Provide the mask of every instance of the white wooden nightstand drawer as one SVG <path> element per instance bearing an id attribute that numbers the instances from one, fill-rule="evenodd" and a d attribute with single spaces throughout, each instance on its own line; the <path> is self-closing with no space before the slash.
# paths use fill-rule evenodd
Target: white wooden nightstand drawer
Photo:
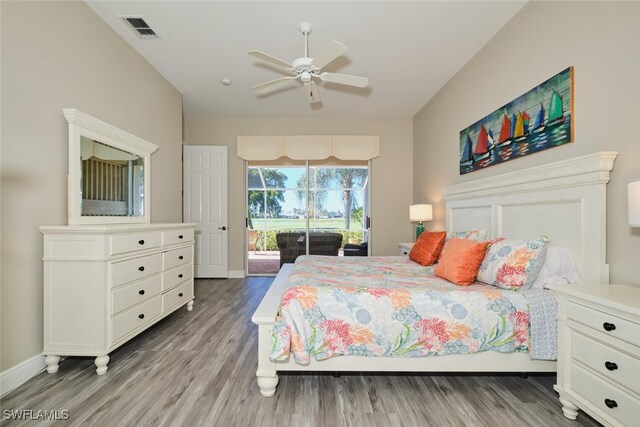
<path id="1" fill-rule="evenodd" d="M 163 253 L 163 269 L 167 270 L 179 265 L 190 263 L 192 259 L 192 248 L 190 245 L 189 247 L 168 251 Z"/>
<path id="2" fill-rule="evenodd" d="M 119 262 L 111 264 L 111 273 L 112 281 L 111 286 L 114 287 L 130 282 L 144 278 L 160 272 L 162 260 L 160 252 L 156 254 L 137 258 L 126 261 Z"/>
<path id="3" fill-rule="evenodd" d="M 110 254 L 112 255 L 160 247 L 162 243 L 161 234 L 160 232 L 149 232 L 147 233 L 138 233 L 132 234 L 114 235 L 110 237 Z"/>
<path id="4" fill-rule="evenodd" d="M 194 240 L 194 229 L 177 229 L 179 230 L 162 231 L 162 244 L 166 246 L 169 245 L 181 243 L 190 242 Z"/>
<path id="5" fill-rule="evenodd" d="M 162 310 L 162 301 L 160 295 L 150 300 L 132 308 L 114 317 L 112 321 L 113 340 L 114 342 L 140 327 L 148 323 L 161 314 Z"/>
<path id="6" fill-rule="evenodd" d="M 640 394 L 640 360 L 637 359 L 609 346 L 603 344 L 593 339 L 575 331 L 571 331 L 571 354 L 574 360 L 579 361 L 592 369 L 635 392 Z"/>
<path id="7" fill-rule="evenodd" d="M 640 410 L 640 402 L 628 394 L 620 390 L 577 365 L 572 363 L 571 368 L 571 389 L 577 394 L 588 400 L 592 405 L 596 407 L 603 413 L 619 421 L 622 425 L 627 426 L 638 425 Z"/>
<path id="8" fill-rule="evenodd" d="M 163 284 L 162 288 L 163 292 L 168 290 L 180 283 L 188 279 L 192 278 L 192 264 L 188 264 L 163 272 Z"/>
<path id="9" fill-rule="evenodd" d="M 592 328 L 597 331 L 625 341 L 640 347 L 640 325 L 610 314 L 600 311 L 578 304 L 572 302 L 568 302 L 567 307 L 567 317 Z"/>
<path id="10" fill-rule="evenodd" d="M 116 289 L 113 291 L 112 298 L 112 314 L 116 314 L 122 311 L 151 298 L 161 293 L 161 274 L 157 274 L 153 276 Z"/>
<path id="11" fill-rule="evenodd" d="M 177 305 L 189 300 L 193 298 L 193 281 L 189 281 L 169 291 L 162 295 L 163 309 L 165 311 Z"/>

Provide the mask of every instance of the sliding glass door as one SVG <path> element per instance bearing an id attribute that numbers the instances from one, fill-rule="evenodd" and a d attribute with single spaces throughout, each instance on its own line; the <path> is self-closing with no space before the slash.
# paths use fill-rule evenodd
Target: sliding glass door
<path id="1" fill-rule="evenodd" d="M 369 224 L 369 168 L 367 163 L 346 164 L 335 161 L 297 164 L 259 164 L 250 162 L 247 166 L 247 272 L 251 275 L 276 275 L 282 264 L 294 262 L 298 256 L 308 254 L 345 256 L 345 249 L 347 255 L 364 255 L 368 254 Z"/>

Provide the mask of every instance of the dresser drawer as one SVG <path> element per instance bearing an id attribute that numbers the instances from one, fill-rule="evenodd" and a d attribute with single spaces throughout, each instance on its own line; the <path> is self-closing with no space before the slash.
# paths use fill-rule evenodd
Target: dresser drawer
<path id="1" fill-rule="evenodd" d="M 163 253 L 163 269 L 166 270 L 170 269 L 176 266 L 191 262 L 192 258 L 192 248 L 190 245 L 189 247 L 168 251 Z"/>
<path id="2" fill-rule="evenodd" d="M 635 345 L 640 347 L 640 325 L 604 312 L 600 311 L 571 302 L 567 303 L 567 317 L 592 328 L 595 330 Z"/>
<path id="3" fill-rule="evenodd" d="M 192 264 L 186 264 L 163 272 L 163 292 L 168 290 L 180 283 L 192 278 L 192 271 L 193 269 Z"/>
<path id="4" fill-rule="evenodd" d="M 168 310 L 179 304 L 185 303 L 192 299 L 193 295 L 193 281 L 189 281 L 169 291 L 162 295 L 162 299 L 163 311 Z"/>
<path id="5" fill-rule="evenodd" d="M 113 316 L 112 324 L 113 340 L 114 342 L 140 327 L 150 322 L 160 315 L 162 311 L 162 300 L 161 296 L 157 296 L 114 317 Z"/>
<path id="6" fill-rule="evenodd" d="M 116 289 L 112 292 L 112 314 L 116 314 L 120 312 L 155 296 L 161 293 L 161 274 L 157 274 L 153 276 L 130 284 Z"/>
<path id="7" fill-rule="evenodd" d="M 156 254 L 137 258 L 126 261 L 111 263 L 111 286 L 114 287 L 150 276 L 161 271 L 162 258 L 160 253 Z"/>
<path id="8" fill-rule="evenodd" d="M 638 419 L 640 412 L 640 401 L 628 394 L 616 388 L 607 382 L 573 363 L 571 364 L 571 388 L 573 392 L 583 397 L 600 410 L 609 416 L 616 419 L 625 426 L 637 425 Z M 615 402 L 615 407 L 611 408 L 607 406 L 606 400 Z"/>
<path id="9" fill-rule="evenodd" d="M 145 233 L 141 233 L 117 235 L 110 236 L 110 254 L 112 255 L 136 251 L 140 250 L 160 247 L 162 243 L 161 232 L 147 232 Z"/>
<path id="10" fill-rule="evenodd" d="M 190 242 L 194 240 L 194 228 L 184 229 L 162 231 L 162 242 L 164 246 L 181 243 Z"/>
<path id="11" fill-rule="evenodd" d="M 571 331 L 571 353 L 573 359 L 581 362 L 590 368 L 626 387 L 636 392 L 640 393 L 640 360 L 607 345 L 601 343 L 583 335 L 575 331 Z"/>

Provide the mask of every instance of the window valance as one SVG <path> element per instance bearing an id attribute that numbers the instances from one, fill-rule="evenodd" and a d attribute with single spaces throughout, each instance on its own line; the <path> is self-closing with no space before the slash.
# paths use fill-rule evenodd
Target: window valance
<path id="1" fill-rule="evenodd" d="M 369 160 L 379 156 L 379 136 L 347 135 L 306 135 L 302 136 L 237 136 L 237 156 L 246 160 L 274 160 L 284 156 L 294 160 L 320 160 L 333 157 L 343 160 Z"/>

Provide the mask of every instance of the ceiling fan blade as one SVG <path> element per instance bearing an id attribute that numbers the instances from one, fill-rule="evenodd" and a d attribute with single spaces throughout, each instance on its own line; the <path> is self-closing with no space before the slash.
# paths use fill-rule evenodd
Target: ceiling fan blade
<path id="1" fill-rule="evenodd" d="M 253 86 L 252 89 L 259 93 L 260 95 L 264 95 L 270 93 L 288 85 L 292 83 L 292 81 L 296 80 L 296 77 L 283 77 L 278 79 L 267 82 Z"/>
<path id="2" fill-rule="evenodd" d="M 249 55 L 253 56 L 260 59 L 271 63 L 285 69 L 289 74 L 294 75 L 299 74 L 294 70 L 292 65 L 284 61 L 279 59 L 260 51 L 254 50 L 249 51 Z"/>
<path id="3" fill-rule="evenodd" d="M 369 77 L 364 77 L 344 74 L 324 72 L 324 73 L 319 74 L 319 78 L 323 81 L 333 83 L 340 84 L 362 88 L 367 87 L 369 83 Z"/>
<path id="4" fill-rule="evenodd" d="M 340 56 L 347 51 L 347 47 L 343 44 L 337 41 L 332 41 L 321 51 L 314 57 L 311 64 L 319 69 L 321 69 L 336 59 Z"/>
<path id="5" fill-rule="evenodd" d="M 317 86 L 314 84 L 316 83 L 312 81 L 304 84 L 307 96 L 308 101 L 312 104 L 315 103 L 320 102 L 320 97 L 317 91 Z"/>

